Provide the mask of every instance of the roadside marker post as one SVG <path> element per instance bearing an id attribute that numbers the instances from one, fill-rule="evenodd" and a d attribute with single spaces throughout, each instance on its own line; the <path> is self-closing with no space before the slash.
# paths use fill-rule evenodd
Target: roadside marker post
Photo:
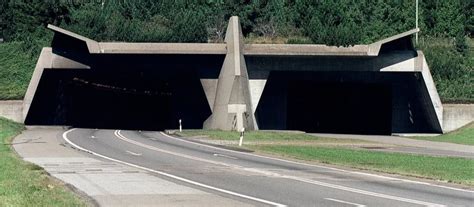
<path id="1" fill-rule="evenodd" d="M 244 135 L 245 131 L 245 128 L 242 128 L 240 135 L 239 146 L 240 148 L 242 146 L 243 142 Z"/>
<path id="2" fill-rule="evenodd" d="M 182 132 L 182 121 L 183 120 L 179 119 L 179 131 Z"/>

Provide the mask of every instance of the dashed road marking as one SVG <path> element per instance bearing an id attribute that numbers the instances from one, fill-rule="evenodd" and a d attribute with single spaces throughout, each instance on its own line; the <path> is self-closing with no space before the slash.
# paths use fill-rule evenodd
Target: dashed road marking
<path id="1" fill-rule="evenodd" d="M 136 156 L 140 156 L 143 154 L 132 152 L 127 150 L 126 153 Z"/>
<path id="2" fill-rule="evenodd" d="M 355 203 L 341 200 L 330 198 L 324 198 L 324 199 L 340 203 L 352 205 L 359 207 L 367 207 L 364 205 Z"/>

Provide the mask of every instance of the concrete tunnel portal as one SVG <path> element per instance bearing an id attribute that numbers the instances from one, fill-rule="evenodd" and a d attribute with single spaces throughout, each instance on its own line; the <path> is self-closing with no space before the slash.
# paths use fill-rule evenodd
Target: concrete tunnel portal
<path id="1" fill-rule="evenodd" d="M 51 48 L 43 48 L 24 102 L 24 123 L 28 125 L 60 125 L 87 128 L 158 130 L 177 128 L 179 119 L 183 119 L 183 127 L 190 129 L 207 129 L 238 130 L 244 127 L 249 130 L 267 129 L 272 130 L 300 130 L 308 132 L 362 134 L 421 133 L 441 133 L 442 107 L 422 52 L 414 50 L 410 39 L 415 30 L 368 45 L 357 45 L 346 48 L 321 45 L 261 45 L 243 44 L 238 19 L 231 17 L 225 43 L 99 43 L 60 28 L 49 26 L 55 33 Z"/>
<path id="2" fill-rule="evenodd" d="M 198 55 L 191 56 L 161 55 L 138 56 L 134 55 L 115 55 L 107 57 L 97 57 L 94 66 L 89 70 L 48 70 L 44 71 L 28 116 L 24 124 L 35 125 L 62 125 L 86 128 L 161 130 L 175 128 L 180 118 L 187 128 L 201 129 L 204 121 L 212 114 L 200 81 L 200 77 L 213 77 L 223 61 L 223 56 L 214 55 L 210 56 Z M 198 68 L 208 68 L 204 74 Z M 188 61 L 176 62 L 183 59 Z"/>

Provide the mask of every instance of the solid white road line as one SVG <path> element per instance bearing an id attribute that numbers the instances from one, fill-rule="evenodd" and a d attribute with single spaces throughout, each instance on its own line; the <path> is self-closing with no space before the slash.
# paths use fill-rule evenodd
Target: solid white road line
<path id="1" fill-rule="evenodd" d="M 167 153 L 177 156 L 186 158 L 210 163 L 218 165 L 222 165 L 233 168 L 239 170 L 262 174 L 271 177 L 284 178 L 325 187 L 336 189 L 359 194 L 381 198 L 415 204 L 434 207 L 441 207 L 445 205 L 416 200 L 412 199 L 378 193 L 349 187 L 333 184 L 317 181 L 310 179 L 303 178 L 292 176 L 284 175 L 273 172 L 260 169 L 252 168 L 246 168 L 242 166 L 219 162 L 191 156 L 182 154 L 180 153 L 170 152 L 129 139 L 121 134 L 121 130 L 116 130 L 114 134 L 120 139 L 126 142 L 152 150 L 160 152 Z"/>
<path id="2" fill-rule="evenodd" d="M 136 156 L 140 156 L 143 155 L 139 153 L 135 153 L 127 150 L 126 153 Z"/>
<path id="3" fill-rule="evenodd" d="M 71 129 L 63 133 L 63 138 L 66 142 L 72 146 L 77 149 L 94 155 L 105 159 L 126 165 L 140 169 L 155 173 L 164 176 L 187 183 L 197 186 L 212 190 L 226 194 L 246 199 L 266 204 L 279 207 L 286 207 L 286 205 L 250 196 L 245 195 L 211 186 L 194 181 L 180 177 L 167 173 L 160 171 L 155 170 L 137 165 L 123 161 L 112 158 L 106 156 L 92 151 L 81 147 L 75 144 L 67 138 L 67 134 L 75 130 L 76 129 Z"/>
<path id="4" fill-rule="evenodd" d="M 277 158 L 243 152 L 216 147 L 204 144 L 199 143 L 178 138 L 169 135 L 163 132 L 159 132 L 164 136 L 172 139 L 196 145 L 214 149 L 245 155 L 268 159 L 278 161 L 305 166 L 314 167 L 342 172 L 352 174 L 356 174 L 370 177 L 374 177 L 387 180 L 404 182 L 423 185 L 427 185 L 433 187 L 443 188 L 446 189 L 459 191 L 463 192 L 474 193 L 474 191 L 446 186 L 423 182 L 419 181 L 415 181 L 406 179 L 397 178 L 386 176 L 379 175 L 368 173 L 353 171 L 346 170 L 325 166 L 305 163 L 288 160 L 281 159 Z"/>
<path id="5" fill-rule="evenodd" d="M 340 203 L 352 205 L 359 207 L 366 207 L 365 205 L 354 203 L 340 200 L 331 198 L 324 198 L 324 199 Z"/>

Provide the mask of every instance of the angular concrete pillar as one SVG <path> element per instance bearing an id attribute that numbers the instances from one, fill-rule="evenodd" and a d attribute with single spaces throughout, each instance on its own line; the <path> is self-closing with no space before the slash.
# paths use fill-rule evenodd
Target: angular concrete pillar
<path id="1" fill-rule="evenodd" d="M 428 65 L 425 57 L 422 51 L 417 51 L 418 55 L 418 59 L 416 63 L 417 70 L 422 72 L 421 73 L 428 92 L 431 103 L 433 106 L 436 113 L 436 117 L 431 117 L 431 119 L 437 119 L 438 122 L 440 127 L 442 128 L 443 124 L 443 106 L 441 100 L 437 91 L 436 86 L 433 79 Z"/>
<path id="2" fill-rule="evenodd" d="M 255 130 L 255 120 L 252 108 L 249 86 L 249 79 L 243 52 L 243 36 L 238 18 L 239 17 L 231 17 L 228 26 L 225 40 L 227 47 L 227 53 L 218 79 L 215 98 L 213 104 L 212 115 L 204 122 L 204 129 L 237 130 L 244 128 L 247 130 Z"/>
<path id="3" fill-rule="evenodd" d="M 52 68 L 52 62 L 53 57 L 52 48 L 43 48 L 37 62 L 31 79 L 28 88 L 24 97 L 23 104 L 22 122 L 24 123 L 32 102 L 38 86 L 44 70 L 46 68 Z"/>

